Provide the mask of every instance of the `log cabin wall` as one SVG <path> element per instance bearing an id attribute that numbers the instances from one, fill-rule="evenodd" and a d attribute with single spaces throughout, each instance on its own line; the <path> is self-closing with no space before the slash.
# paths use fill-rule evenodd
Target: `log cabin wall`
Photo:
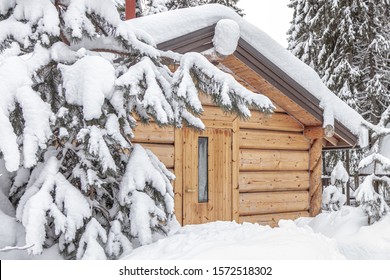
<path id="1" fill-rule="evenodd" d="M 235 116 L 223 113 L 220 109 L 214 106 L 208 98 L 202 96 L 202 101 L 205 111 L 202 118 L 207 127 L 231 129 L 233 133 L 232 140 L 232 190 L 231 199 L 232 215 L 228 218 L 241 222 L 254 222 L 275 226 L 280 219 L 293 219 L 304 216 L 309 216 L 310 200 L 313 194 L 309 192 L 309 182 L 315 180 L 309 170 L 315 169 L 309 165 L 311 141 L 304 136 L 304 127 L 292 117 L 278 107 L 274 113 L 268 116 L 262 113 L 253 111 L 251 119 L 247 120 L 241 120 Z M 146 148 L 152 150 L 169 169 L 174 172 L 177 178 L 174 183 L 175 193 L 175 211 L 179 222 L 183 222 L 183 175 L 183 134 L 181 129 L 175 129 L 171 127 L 161 128 L 153 122 L 148 125 L 139 125 L 134 131 L 135 137 L 132 142 L 142 144 Z"/>
<path id="2" fill-rule="evenodd" d="M 238 222 L 253 222 L 275 226 L 280 219 L 293 219 L 304 216 L 309 216 L 309 179 L 310 175 L 309 166 L 309 160 L 310 140 L 303 135 L 304 127 L 285 112 L 278 110 L 269 117 L 259 112 L 253 112 L 250 120 L 239 122 L 239 176 L 238 180 L 239 192 Z"/>

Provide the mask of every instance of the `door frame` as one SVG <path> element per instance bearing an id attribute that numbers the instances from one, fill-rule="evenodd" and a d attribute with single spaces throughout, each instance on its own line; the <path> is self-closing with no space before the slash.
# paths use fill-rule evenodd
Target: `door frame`
<path id="1" fill-rule="evenodd" d="M 233 158 L 232 154 L 233 150 L 233 133 L 231 128 L 223 127 L 208 127 L 205 131 L 201 132 L 188 128 L 183 129 L 182 149 L 183 157 L 182 175 L 183 185 L 183 224 L 196 224 L 220 220 L 232 220 L 232 181 L 233 167 L 232 169 Z M 198 167 L 198 142 L 201 137 L 208 137 L 208 154 L 207 158 L 208 164 L 208 202 L 199 202 Z"/>

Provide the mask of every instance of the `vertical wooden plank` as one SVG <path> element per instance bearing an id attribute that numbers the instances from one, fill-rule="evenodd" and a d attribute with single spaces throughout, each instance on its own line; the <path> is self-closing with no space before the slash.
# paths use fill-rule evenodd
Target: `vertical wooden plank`
<path id="1" fill-rule="evenodd" d="M 318 215 L 321 211 L 322 193 L 322 183 L 321 179 L 322 169 L 322 138 L 318 138 L 313 140 L 311 145 L 309 159 L 310 157 L 310 179 L 309 177 L 310 185 L 309 191 L 310 203 L 310 216 L 314 216 Z"/>
<path id="2" fill-rule="evenodd" d="M 194 180 L 193 179 L 194 160 L 193 155 L 193 131 L 187 128 L 183 128 L 183 137 L 182 141 L 183 145 L 183 186 L 182 184 L 183 190 L 183 225 L 187 224 L 192 223 L 194 213 L 196 209 L 193 209 L 193 204 L 192 202 L 194 194 L 193 192 L 197 191 L 196 187 L 193 184 Z"/>
<path id="3" fill-rule="evenodd" d="M 208 161 L 209 169 L 209 182 L 208 186 L 209 190 L 209 198 L 207 203 L 208 219 L 204 222 L 214 221 L 217 219 L 220 209 L 220 201 L 218 201 L 218 186 L 220 179 L 220 168 L 218 168 L 218 150 L 219 146 L 218 135 L 215 129 L 207 128 L 207 135 L 209 138 Z"/>
<path id="4" fill-rule="evenodd" d="M 239 121 L 237 117 L 233 122 L 232 141 L 232 196 L 232 219 L 239 223 L 239 185 L 238 181 L 239 169 Z"/>
<path id="5" fill-rule="evenodd" d="M 210 221 L 214 221 L 218 217 L 219 213 L 218 213 L 221 209 L 221 201 L 218 201 L 218 186 L 220 183 L 221 176 L 219 173 L 221 168 L 217 168 L 218 163 L 219 159 L 218 158 L 219 148 L 218 133 L 213 129 L 207 129 L 209 138 L 209 159 L 208 157 L 209 163 L 209 201 L 207 202 L 207 206 L 208 216 Z"/>
<path id="6" fill-rule="evenodd" d="M 176 178 L 174 182 L 174 191 L 175 197 L 174 195 L 175 211 L 176 217 L 180 224 L 183 225 L 183 129 L 178 129 L 176 128 L 174 132 L 174 171 Z"/>
<path id="7" fill-rule="evenodd" d="M 225 162 L 224 160 L 225 171 L 224 178 L 226 178 L 226 183 L 224 186 L 225 196 L 226 194 L 225 209 L 226 213 L 225 214 L 225 220 L 230 221 L 232 220 L 232 175 L 231 177 L 232 171 L 232 130 L 225 130 L 227 136 L 225 139 L 224 148 L 226 152 L 225 155 Z"/>
<path id="8" fill-rule="evenodd" d="M 197 142 L 198 137 L 197 133 L 192 129 L 188 127 L 189 135 L 190 135 L 189 139 L 190 143 L 189 147 L 190 161 L 189 163 L 190 167 L 190 178 L 187 188 L 192 190 L 193 189 L 196 191 L 192 192 L 186 192 L 189 199 L 190 219 L 190 223 L 196 223 L 196 224 L 200 223 L 200 218 L 202 209 L 196 206 L 199 206 L 198 201 L 198 140 Z"/>

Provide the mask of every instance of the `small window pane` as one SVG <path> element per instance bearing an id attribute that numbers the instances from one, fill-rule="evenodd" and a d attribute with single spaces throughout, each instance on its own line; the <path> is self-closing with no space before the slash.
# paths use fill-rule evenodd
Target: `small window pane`
<path id="1" fill-rule="evenodd" d="M 208 138 L 204 137 L 199 137 L 198 140 L 198 202 L 202 203 L 203 202 L 208 202 Z"/>

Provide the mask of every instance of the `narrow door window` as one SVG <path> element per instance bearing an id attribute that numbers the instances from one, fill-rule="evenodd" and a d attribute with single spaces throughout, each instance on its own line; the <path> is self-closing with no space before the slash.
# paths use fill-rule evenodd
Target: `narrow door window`
<path id="1" fill-rule="evenodd" d="M 198 140 L 198 202 L 201 203 L 208 202 L 208 138 L 206 137 L 199 137 Z"/>

